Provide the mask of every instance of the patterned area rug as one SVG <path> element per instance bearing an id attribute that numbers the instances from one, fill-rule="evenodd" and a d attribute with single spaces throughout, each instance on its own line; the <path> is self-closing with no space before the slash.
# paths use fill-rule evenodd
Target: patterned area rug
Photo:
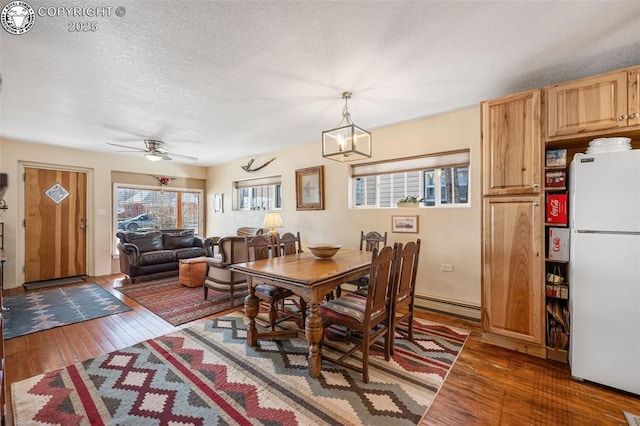
<path id="1" fill-rule="evenodd" d="M 76 286 L 67 286 L 54 289 L 31 291 L 10 296 L 4 297 L 4 306 L 10 309 L 4 313 L 4 338 L 7 339 L 57 327 L 128 311 L 132 310 L 113 295 L 95 283 Z"/>
<path id="2" fill-rule="evenodd" d="M 140 282 L 133 284 L 128 284 L 115 289 L 132 298 L 145 307 L 171 324 L 175 326 L 234 308 L 243 306 L 246 292 L 241 292 L 234 295 L 234 307 L 231 306 L 228 292 L 220 292 L 209 289 L 207 301 L 204 301 L 203 287 L 187 287 L 180 284 L 177 275 L 154 280 Z"/>
<path id="3" fill-rule="evenodd" d="M 321 377 L 315 380 L 307 376 L 307 344 L 303 338 L 264 341 L 255 349 L 246 346 L 246 320 L 239 312 L 199 323 L 191 327 L 86 361 L 12 384 L 14 418 L 17 424 L 106 424 L 134 425 L 160 424 L 193 425 L 235 424 L 303 425 L 384 424 L 403 425 L 418 424 L 435 397 L 462 348 L 468 332 L 421 320 L 417 323 L 415 344 L 398 338 L 394 358 L 387 363 L 381 353 L 370 354 L 370 383 L 364 385 L 361 375 L 323 361 Z M 345 350 L 343 344 L 326 341 L 323 350 L 332 352 Z"/>

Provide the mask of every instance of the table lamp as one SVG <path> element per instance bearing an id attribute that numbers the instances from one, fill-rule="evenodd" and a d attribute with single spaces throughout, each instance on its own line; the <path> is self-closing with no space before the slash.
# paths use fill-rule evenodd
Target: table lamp
<path id="1" fill-rule="evenodd" d="M 284 226 L 280 213 L 272 211 L 266 213 L 263 224 L 263 228 L 271 228 L 268 234 L 276 234 L 277 232 L 274 228 L 280 228 Z"/>

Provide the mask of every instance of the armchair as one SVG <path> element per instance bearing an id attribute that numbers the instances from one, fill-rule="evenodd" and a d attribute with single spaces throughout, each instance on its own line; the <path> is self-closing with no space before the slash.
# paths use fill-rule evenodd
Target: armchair
<path id="1" fill-rule="evenodd" d="M 218 239 L 206 239 L 205 244 L 208 255 L 207 263 L 205 271 L 204 288 L 204 299 L 207 299 L 209 289 L 220 291 L 228 291 L 230 298 L 230 306 L 234 306 L 235 301 L 234 298 L 236 293 L 247 291 L 246 275 L 232 271 L 229 267 L 235 263 L 244 262 L 247 260 L 246 251 L 246 245 L 244 237 L 238 236 L 228 236 Z M 218 254 L 213 257 L 213 251 L 214 246 L 218 246 Z"/>

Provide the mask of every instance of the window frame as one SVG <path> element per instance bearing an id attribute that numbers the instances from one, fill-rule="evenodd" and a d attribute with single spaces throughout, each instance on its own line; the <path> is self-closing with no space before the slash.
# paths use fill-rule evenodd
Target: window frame
<path id="1" fill-rule="evenodd" d="M 166 192 L 189 193 L 194 193 L 198 194 L 198 226 L 196 235 L 203 235 L 204 229 L 204 217 L 205 191 L 202 189 L 191 188 L 173 187 L 169 188 L 165 187 L 160 189 L 157 185 L 146 185 L 112 182 L 112 226 L 114 239 L 115 243 L 113 247 L 113 255 L 118 258 L 119 254 L 117 248 L 118 238 L 114 235 L 119 232 L 118 225 L 118 205 L 117 198 L 119 189 L 128 189 L 150 191 L 158 192 L 162 193 Z"/>
<path id="2" fill-rule="evenodd" d="M 281 210 L 283 201 L 282 190 L 282 175 L 274 175 L 272 176 L 260 177 L 233 181 L 232 186 L 233 202 L 232 209 L 235 211 L 279 210 Z M 257 191 L 257 188 L 268 187 L 268 200 L 273 203 L 273 206 L 260 207 L 252 206 L 248 208 L 241 208 L 240 206 L 242 198 L 240 192 L 243 190 Z M 259 197 L 251 196 L 254 199 Z"/>
<path id="3" fill-rule="evenodd" d="M 418 172 L 419 186 L 418 198 L 427 198 L 426 173 L 433 172 L 434 178 L 434 205 L 426 205 L 424 201 L 420 202 L 418 208 L 463 208 L 471 206 L 470 190 L 471 162 L 470 148 L 458 150 L 366 163 L 351 165 L 351 177 L 349 182 L 350 208 L 355 209 L 375 209 L 398 208 L 394 201 L 407 195 L 417 195 L 407 190 L 408 180 L 416 178 L 407 174 L 413 172 Z M 467 201 L 463 203 L 442 203 L 442 186 L 444 182 L 442 178 L 442 169 L 466 168 Z M 404 195 L 394 194 L 393 190 L 403 185 L 391 185 L 389 191 L 391 199 L 390 205 L 380 206 L 381 199 L 380 192 L 381 185 L 380 178 L 388 176 L 392 182 L 395 175 L 404 174 Z M 373 189 L 366 187 L 362 189 L 361 178 L 374 179 L 373 183 L 369 182 Z M 375 204 L 367 204 L 367 197 L 371 194 L 375 194 Z M 363 199 L 361 206 L 356 204 L 359 198 Z M 358 196 L 357 190 L 362 192 L 362 197 Z"/>

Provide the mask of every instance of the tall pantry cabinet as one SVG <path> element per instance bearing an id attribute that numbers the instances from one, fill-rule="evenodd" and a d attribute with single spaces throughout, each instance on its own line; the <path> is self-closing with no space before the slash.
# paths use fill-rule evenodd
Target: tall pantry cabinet
<path id="1" fill-rule="evenodd" d="M 483 238 L 482 261 L 482 321 L 483 341 L 541 357 L 546 357 L 543 279 L 544 270 L 543 203 L 542 178 L 543 174 L 542 159 L 544 145 L 542 136 L 541 107 L 541 89 L 481 102 L 482 186 L 483 205 L 482 212 Z"/>

